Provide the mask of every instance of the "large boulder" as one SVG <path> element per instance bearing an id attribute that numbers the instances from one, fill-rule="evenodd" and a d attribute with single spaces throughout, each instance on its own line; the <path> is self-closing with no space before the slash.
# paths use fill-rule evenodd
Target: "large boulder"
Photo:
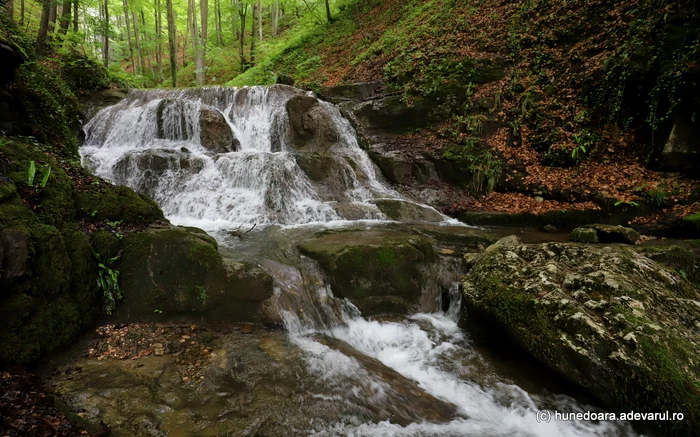
<path id="1" fill-rule="evenodd" d="M 374 95 L 381 90 L 383 83 L 380 81 L 374 81 L 370 82 L 363 82 L 324 87 L 321 88 L 318 93 L 322 99 L 335 103 L 339 103 L 350 100 L 354 100 L 359 101 L 364 100 Z"/>
<path id="2" fill-rule="evenodd" d="M 434 242 L 421 236 L 396 231 L 379 230 L 375 231 L 340 232 L 323 235 L 310 239 L 298 246 L 301 252 L 317 261 L 326 274 L 335 296 L 348 298 L 365 316 L 382 313 L 393 313 L 404 314 L 419 309 L 422 290 L 426 275 L 437 260 L 437 255 L 433 247 Z"/>
<path id="3" fill-rule="evenodd" d="M 205 166 L 204 158 L 191 155 L 187 150 L 155 149 L 129 151 L 118 160 L 114 167 L 114 182 L 131 186 L 140 193 L 155 196 L 157 189 L 166 177 L 184 180 L 201 171 Z"/>
<path id="4" fill-rule="evenodd" d="M 114 317 L 119 320 L 185 319 L 199 319 L 229 321 L 262 321 L 261 304 L 272 295 L 272 278 L 258 266 L 247 262 L 224 259 L 219 255 L 216 242 L 204 232 L 195 228 L 166 227 L 149 229 L 127 235 L 124 239 L 122 259 L 115 266 L 120 272 L 120 286 L 125 300 L 118 306 Z"/>
<path id="5" fill-rule="evenodd" d="M 290 130 L 290 139 L 293 146 L 298 150 L 307 151 L 323 152 L 327 150 L 338 142 L 339 134 L 332 115 L 326 103 L 322 104 L 315 98 L 310 95 L 302 93 L 297 93 L 286 102 L 286 109 L 288 114 Z"/>
<path id="6" fill-rule="evenodd" d="M 572 241 L 579 241 L 574 238 L 583 238 L 582 242 L 620 243 L 635 245 L 642 236 L 634 229 L 618 225 L 598 224 L 591 224 L 582 226 L 573 230 L 572 235 Z M 594 235 L 589 231 L 584 231 L 584 228 L 595 232 L 597 239 L 591 237 Z"/>
<path id="7" fill-rule="evenodd" d="M 195 123 L 198 123 L 200 144 L 206 149 L 214 153 L 224 153 L 236 151 L 240 148 L 240 143 L 234 134 L 224 115 L 215 108 L 204 104 L 199 105 L 193 101 L 182 99 L 161 99 L 156 109 L 157 137 L 161 139 L 178 140 L 194 140 L 196 129 Z"/>
<path id="8" fill-rule="evenodd" d="M 691 170 L 700 168 L 700 126 L 688 118 L 686 119 L 682 118 L 676 119 L 669 137 L 661 153 L 659 160 L 662 168 L 666 170 L 676 171 L 681 170 Z"/>
<path id="9" fill-rule="evenodd" d="M 217 153 L 223 153 L 232 152 L 240 149 L 240 143 L 234 134 L 223 114 L 214 108 L 206 105 L 202 105 L 199 116 L 200 132 L 200 144 L 207 149 Z"/>
<path id="10" fill-rule="evenodd" d="M 500 240 L 470 262 L 473 266 L 462 282 L 466 312 L 463 320 L 505 333 L 532 355 L 562 376 L 585 388 L 616 411 L 680 412 L 686 416 L 683 422 L 659 422 L 669 435 L 688 435 L 700 433 L 700 293 L 680 275 L 633 251 L 619 246 L 593 246 L 563 243 L 521 244 L 515 236 Z"/>
<path id="11" fill-rule="evenodd" d="M 31 274 L 30 261 L 31 249 L 29 236 L 25 233 L 19 230 L 10 228 L 0 231 L 0 276 L 9 279 L 15 278 Z"/>
<path id="12" fill-rule="evenodd" d="M 417 221 L 432 222 L 443 222 L 445 218 L 439 212 L 432 208 L 415 203 L 396 199 L 381 199 L 372 202 L 390 219 L 405 222 Z"/>

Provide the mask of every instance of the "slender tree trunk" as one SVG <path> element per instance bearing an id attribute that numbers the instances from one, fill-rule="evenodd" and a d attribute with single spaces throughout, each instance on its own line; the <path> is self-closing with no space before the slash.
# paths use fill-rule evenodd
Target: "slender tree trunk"
<path id="1" fill-rule="evenodd" d="M 163 62 L 162 24 L 162 13 L 161 0 L 156 0 L 156 9 L 155 13 L 156 29 L 156 56 L 158 75 L 160 81 L 162 81 L 163 77 L 162 60 Z"/>
<path id="2" fill-rule="evenodd" d="M 73 30 L 76 34 L 79 30 L 79 15 L 78 0 L 74 0 L 73 7 Z"/>
<path id="3" fill-rule="evenodd" d="M 201 30 L 201 35 L 200 35 L 196 61 L 197 78 L 197 82 L 200 86 L 204 85 L 205 79 L 205 67 L 206 47 L 208 36 L 208 0 L 200 0 Z M 197 34 L 194 32 L 193 36 Z"/>
<path id="4" fill-rule="evenodd" d="M 42 12 L 39 29 L 37 40 L 36 51 L 38 56 L 40 57 L 44 55 L 46 46 L 50 9 L 51 9 L 51 0 L 43 0 L 42 7 Z"/>
<path id="5" fill-rule="evenodd" d="M 7 13 L 11 20 L 14 20 L 14 0 L 7 0 L 7 3 L 6 1 L 5 6 Z"/>
<path id="6" fill-rule="evenodd" d="M 57 0 L 51 0 L 50 5 L 48 21 L 48 28 L 46 40 L 48 44 L 52 41 L 55 28 L 56 21 L 57 15 Z"/>
<path id="7" fill-rule="evenodd" d="M 109 36 L 110 32 L 109 13 L 109 5 L 108 0 L 104 0 L 104 17 L 103 40 L 103 60 L 105 67 L 109 66 Z"/>
<path id="8" fill-rule="evenodd" d="M 258 13 L 258 2 L 253 4 L 251 20 L 252 24 L 251 29 L 251 36 L 250 59 L 250 65 L 251 67 L 255 66 L 255 62 L 256 56 L 255 57 L 256 35 L 256 13 Z"/>
<path id="9" fill-rule="evenodd" d="M 222 22 L 221 11 L 221 7 L 220 0 L 215 0 L 215 19 L 216 23 L 217 43 L 218 46 L 223 46 Z"/>
<path id="10" fill-rule="evenodd" d="M 132 68 L 132 72 L 135 76 L 137 73 L 137 69 L 135 61 L 133 43 L 132 45 L 131 28 L 129 15 L 129 9 L 128 5 L 127 0 L 123 0 L 124 16 L 127 32 L 127 38 L 130 55 L 130 57 Z"/>
<path id="11" fill-rule="evenodd" d="M 150 39 L 146 31 L 148 27 L 144 11 L 145 10 L 141 9 L 140 14 L 141 31 L 142 31 L 141 37 L 142 45 L 142 51 L 144 54 L 145 62 L 149 70 L 152 77 L 155 75 L 154 72 L 151 55 L 152 54 L 147 43 Z"/>
<path id="12" fill-rule="evenodd" d="M 25 8 L 25 0 L 21 0 L 20 3 L 20 19 L 19 24 L 22 25 L 24 24 Z"/>
<path id="13" fill-rule="evenodd" d="M 201 40 L 198 29 L 198 23 L 196 5 L 195 0 L 189 0 L 188 5 L 191 12 L 191 29 L 193 48 L 193 52 L 195 60 L 195 75 L 197 84 L 201 86 L 204 82 L 203 67 L 203 54 L 200 46 Z"/>
<path id="14" fill-rule="evenodd" d="M 259 31 L 259 35 L 260 41 L 263 41 L 263 37 L 262 18 L 262 6 L 260 0 L 258 0 L 257 5 L 258 3 L 258 15 Z"/>
<path id="15" fill-rule="evenodd" d="M 241 72 L 245 71 L 246 67 L 246 62 L 244 50 L 245 44 L 245 24 L 247 12 L 248 5 L 240 2 L 238 4 L 238 11 L 240 19 L 240 25 L 239 52 L 241 67 Z"/>
<path id="16" fill-rule="evenodd" d="M 273 36 L 277 36 L 278 34 L 279 12 L 279 1 L 275 1 L 275 2 L 272 6 L 273 9 L 272 14 L 272 30 Z"/>
<path id="17" fill-rule="evenodd" d="M 140 68 L 140 73 L 143 74 L 145 73 L 145 65 L 143 55 L 143 53 L 140 42 L 138 17 L 138 13 L 132 12 L 132 22 L 133 26 L 134 42 Z"/>
<path id="18" fill-rule="evenodd" d="M 333 21 L 332 18 L 330 9 L 329 0 L 325 0 L 325 6 L 327 19 L 330 24 Z"/>
<path id="19" fill-rule="evenodd" d="M 177 87 L 177 41 L 175 17 L 174 17 L 172 0 L 166 0 L 167 17 L 168 25 L 169 47 L 170 66 L 171 76 L 171 80 L 173 87 Z"/>
<path id="20" fill-rule="evenodd" d="M 72 0 L 63 0 L 62 13 L 60 24 L 60 33 L 65 36 L 69 27 L 71 19 L 71 12 Z"/>

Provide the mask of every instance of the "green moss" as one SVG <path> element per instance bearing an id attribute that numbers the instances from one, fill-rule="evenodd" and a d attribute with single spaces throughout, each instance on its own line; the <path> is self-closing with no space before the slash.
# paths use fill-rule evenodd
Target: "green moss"
<path id="1" fill-rule="evenodd" d="M 68 157 L 78 158 L 78 143 L 77 132 L 79 128 L 79 112 L 77 99 L 73 93 L 50 66 L 41 62 L 28 64 L 23 64 L 18 70 L 16 79 L 12 86 L 23 106 L 33 137 L 46 144 L 55 147 L 57 151 Z"/>
<path id="2" fill-rule="evenodd" d="M 98 230 L 91 235 L 92 241 L 92 245 L 94 248 L 95 252 L 109 258 L 116 256 L 121 246 L 121 240 L 112 232 L 105 230 Z"/>
<path id="3" fill-rule="evenodd" d="M 152 200 L 135 192 L 130 188 L 122 186 L 114 186 L 103 182 L 99 187 L 94 187 L 89 191 L 77 193 L 76 198 L 77 214 L 79 219 L 91 219 L 97 221 L 117 221 L 127 224 L 144 224 L 165 219 L 158 205 Z"/>

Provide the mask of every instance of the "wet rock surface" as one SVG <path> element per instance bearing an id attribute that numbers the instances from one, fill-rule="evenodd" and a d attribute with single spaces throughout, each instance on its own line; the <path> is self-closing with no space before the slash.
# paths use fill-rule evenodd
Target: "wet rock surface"
<path id="1" fill-rule="evenodd" d="M 536 358 L 564 377 L 582 386 L 611 406 L 620 410 L 669 411 L 684 412 L 686 421 L 661 423 L 666 431 L 675 435 L 697 434 L 700 429 L 700 342 L 700 293 L 680 275 L 635 252 L 619 247 L 588 246 L 562 243 L 527 245 L 512 236 L 501 240 L 479 255 L 470 257 L 472 268 L 462 282 L 467 320 L 497 327 Z"/>
<path id="2" fill-rule="evenodd" d="M 120 284 L 125 302 L 119 306 L 114 316 L 118 320 L 149 320 L 167 318 L 171 320 L 201 318 L 209 320 L 258 321 L 261 316 L 259 309 L 263 301 L 272 295 L 272 278 L 254 263 L 229 259 L 224 260 L 218 253 L 216 242 L 204 232 L 195 228 L 166 227 L 150 229 L 128 235 L 124 239 L 122 258 L 117 265 L 122 277 Z"/>
<path id="3" fill-rule="evenodd" d="M 304 352 L 292 343 L 285 332 L 266 329 L 258 325 L 202 325 L 144 324 L 138 325 L 109 325 L 98 328 L 99 338 L 85 340 L 43 370 L 48 382 L 69 408 L 79 412 L 84 421 L 95 422 L 101 420 L 110 425 L 113 436 L 211 436 L 234 435 L 305 436 L 340 420 L 356 417 L 374 421 L 388 420 L 405 425 L 425 416 L 436 422 L 449 420 L 454 408 L 420 390 L 412 383 L 376 361 L 365 357 L 359 366 L 374 372 L 382 380 L 396 385 L 396 391 L 385 388 L 386 396 L 383 402 L 376 402 L 375 394 L 348 376 L 345 381 L 333 381 L 339 390 L 351 390 L 356 393 L 339 403 L 328 383 L 308 368 L 303 358 Z M 409 397 L 417 395 L 425 402 L 408 403 Z M 341 342 L 333 340 L 334 347 L 349 348 Z M 396 384 L 400 378 L 406 385 Z"/>

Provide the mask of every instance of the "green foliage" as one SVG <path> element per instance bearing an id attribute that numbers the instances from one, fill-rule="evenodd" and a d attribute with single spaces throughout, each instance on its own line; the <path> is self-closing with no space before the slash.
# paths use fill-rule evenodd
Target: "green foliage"
<path id="1" fill-rule="evenodd" d="M 32 159 L 28 168 L 28 173 L 27 182 L 29 186 L 33 186 L 36 172 L 36 168 L 35 163 Z"/>
<path id="2" fill-rule="evenodd" d="M 469 175 L 468 186 L 473 193 L 488 194 L 492 192 L 502 173 L 502 162 L 489 150 L 480 150 L 477 145 L 477 139 L 470 137 L 462 142 L 447 149 L 443 154 L 444 159 L 456 163 L 461 169 Z"/>
<path id="3" fill-rule="evenodd" d="M 80 113 L 76 96 L 49 64 L 44 62 L 22 63 L 17 72 L 17 77 L 11 86 L 21 101 L 34 137 L 40 142 L 55 147 L 56 152 L 67 157 L 77 157 L 78 140 L 76 135 Z"/>
<path id="4" fill-rule="evenodd" d="M 61 74 L 64 80 L 74 93 L 78 94 L 97 90 L 107 88 L 110 82 L 110 78 L 103 64 L 94 59 L 84 55 L 71 48 L 59 52 L 57 59 L 61 66 Z"/>
<path id="5" fill-rule="evenodd" d="M 116 261 L 119 257 L 107 257 L 94 252 L 94 255 L 98 264 L 98 275 L 97 284 L 103 293 L 103 298 L 104 310 L 106 314 L 111 315 L 116 308 L 117 302 L 121 301 L 123 298 L 118 281 L 120 271 L 110 268 L 112 263 Z"/>

